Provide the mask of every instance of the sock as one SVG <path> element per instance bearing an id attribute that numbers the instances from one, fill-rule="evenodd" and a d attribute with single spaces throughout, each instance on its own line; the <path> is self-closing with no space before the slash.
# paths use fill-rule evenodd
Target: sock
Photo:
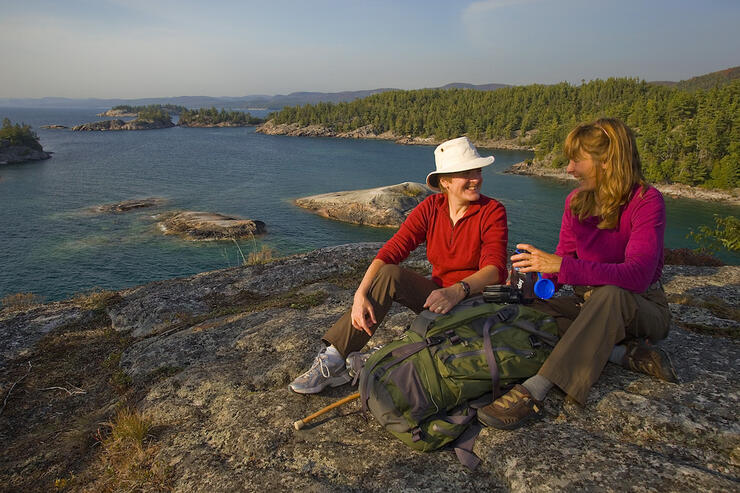
<path id="1" fill-rule="evenodd" d="M 540 375 L 536 375 L 531 377 L 522 384 L 532 395 L 536 400 L 540 401 L 544 400 L 548 392 L 554 384 L 544 377 Z"/>
<path id="2" fill-rule="evenodd" d="M 613 349 L 608 360 L 614 364 L 623 365 L 623 361 L 626 354 L 626 345 L 616 345 Z"/>
<path id="3" fill-rule="evenodd" d="M 331 345 L 326 348 L 325 353 L 329 361 L 330 365 L 336 368 L 344 367 L 345 365 L 344 358 L 334 346 Z"/>

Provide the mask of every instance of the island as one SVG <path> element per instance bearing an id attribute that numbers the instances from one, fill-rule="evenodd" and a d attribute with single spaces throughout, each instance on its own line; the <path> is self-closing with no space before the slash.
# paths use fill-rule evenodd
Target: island
<path id="1" fill-rule="evenodd" d="M 35 161 L 48 159 L 51 157 L 51 153 L 44 151 L 40 143 L 38 135 L 32 131 L 31 127 L 25 124 L 13 124 L 8 118 L 4 118 L 0 132 L 0 164 L 22 163 L 28 161 Z"/>
<path id="2" fill-rule="evenodd" d="M 129 121 L 118 119 L 87 123 L 75 126 L 71 129 L 74 131 L 110 131 L 133 130 L 147 130 L 169 128 L 176 126 L 171 119 L 170 114 L 163 109 L 160 105 L 153 105 L 145 107 L 137 113 L 136 119 Z"/>
<path id="3" fill-rule="evenodd" d="M 186 107 L 172 104 L 160 104 L 158 105 L 141 106 L 119 105 L 114 107 L 104 112 L 96 114 L 97 116 L 116 117 L 136 117 L 141 112 L 153 107 L 158 107 L 170 115 L 177 115 L 186 110 Z"/>
<path id="4" fill-rule="evenodd" d="M 196 241 L 227 240 L 231 239 L 252 238 L 256 235 L 263 234 L 266 230 L 265 223 L 258 220 L 246 219 L 210 212 L 188 211 L 172 211 L 158 215 L 158 226 L 163 233 L 170 235 L 177 235 L 187 240 Z"/>
<path id="5" fill-rule="evenodd" d="M 227 111 L 225 108 L 218 111 L 214 106 L 209 109 L 203 108 L 196 110 L 183 110 L 179 116 L 178 125 L 182 127 L 239 127 L 256 125 L 264 122 L 264 119 L 253 117 L 250 113 L 246 113 L 242 111 Z"/>
<path id="6" fill-rule="evenodd" d="M 433 192 L 423 184 L 412 182 L 405 182 L 395 185 L 362 190 L 334 192 L 296 199 L 294 203 L 298 206 L 309 210 L 324 217 L 350 223 L 378 227 L 399 227 L 409 214 L 416 206 Z"/>

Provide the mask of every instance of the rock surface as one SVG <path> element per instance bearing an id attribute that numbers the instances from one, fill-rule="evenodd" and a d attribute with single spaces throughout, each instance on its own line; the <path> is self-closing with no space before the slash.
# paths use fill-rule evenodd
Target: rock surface
<path id="1" fill-rule="evenodd" d="M 682 384 L 669 384 L 608 364 L 583 409 L 567 400 L 557 390 L 546 399 L 546 419 L 516 431 L 483 430 L 474 449 L 483 462 L 474 473 L 463 468 L 450 450 L 424 454 L 412 451 L 383 430 L 372 417 L 365 419 L 354 402 L 332 411 L 298 432 L 291 423 L 354 391 L 343 386 L 312 397 L 290 393 L 286 384 L 311 364 L 323 332 L 350 304 L 356 283 L 380 244 L 357 244 L 323 249 L 257 266 L 239 267 L 154 283 L 119 292 L 115 303 L 105 308 L 115 330 L 135 337 L 120 359 L 120 367 L 142 388 L 136 406 L 155 424 L 157 459 L 168 467 L 173 491 L 463 491 L 656 491 L 737 491 L 740 479 L 740 425 L 736 416 L 740 397 L 740 343 L 737 338 L 740 322 L 704 308 L 701 300 L 721 299 L 738 310 L 740 267 L 665 267 L 666 291 L 675 300 L 691 304 L 671 303 L 675 326 L 662 345 L 672 354 Z M 6 367 L 25 364 L 18 356 L 45 331 L 58 331 L 91 315 L 89 311 L 57 302 L 20 313 L 0 312 L 0 335 Z M 369 345 L 379 345 L 397 337 L 414 317 L 411 312 L 396 305 Z M 700 319 L 707 326 L 720 322 L 735 328 L 736 339 L 719 338 L 682 329 Z M 30 469 L 31 460 L 12 462 L 6 457 L 1 477 L 11 490 Z M 35 391 L 21 386 L 8 401 L 7 413 Z M 419 250 L 407 260 L 414 269 L 430 268 Z M 5 396 L 10 380 L 2 379 Z M 89 394 L 64 398 L 88 399 Z"/>
<path id="2" fill-rule="evenodd" d="M 47 125 L 43 125 L 39 128 L 48 129 L 68 129 L 69 127 L 64 125 L 58 124 L 51 124 Z"/>
<path id="3" fill-rule="evenodd" d="M 234 217 L 216 213 L 191 211 L 171 212 L 160 215 L 158 224 L 163 233 L 178 235 L 189 240 L 211 240 L 249 238 L 265 232 L 265 223 L 261 221 Z"/>
<path id="4" fill-rule="evenodd" d="M 356 224 L 380 227 L 399 227 L 411 211 L 417 205 L 433 192 L 423 184 L 412 182 L 405 182 L 396 185 L 360 190 L 335 192 L 301 198 L 294 201 L 296 205 L 328 218 Z"/>
<path id="5" fill-rule="evenodd" d="M 5 164 L 19 163 L 31 161 L 45 160 L 51 158 L 51 153 L 35 149 L 25 146 L 9 145 L 5 145 L 4 141 L 0 141 L 0 165 Z"/>
<path id="6" fill-rule="evenodd" d="M 166 203 L 166 199 L 155 197 L 150 197 L 148 198 L 127 200 L 121 202 L 99 205 L 92 208 L 93 211 L 99 213 L 122 213 L 141 208 L 157 207 Z"/>
<path id="7" fill-rule="evenodd" d="M 111 131 L 134 130 L 148 130 L 174 127 L 175 125 L 170 121 L 153 121 L 136 119 L 127 122 L 120 119 L 118 119 L 87 123 L 72 127 L 72 131 Z"/>

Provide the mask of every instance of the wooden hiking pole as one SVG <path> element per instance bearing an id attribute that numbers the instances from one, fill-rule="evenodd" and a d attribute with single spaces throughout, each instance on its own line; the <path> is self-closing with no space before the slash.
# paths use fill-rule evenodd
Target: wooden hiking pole
<path id="1" fill-rule="evenodd" d="M 329 411 L 346 403 L 356 399 L 360 397 L 360 392 L 356 392 L 331 404 L 308 416 L 302 419 L 296 421 L 292 424 L 296 430 L 300 430 L 307 424 L 311 421 Z"/>

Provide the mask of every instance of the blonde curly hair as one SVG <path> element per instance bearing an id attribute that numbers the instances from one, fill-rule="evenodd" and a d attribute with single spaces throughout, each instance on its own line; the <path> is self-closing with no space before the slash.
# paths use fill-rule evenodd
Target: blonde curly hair
<path id="1" fill-rule="evenodd" d="M 612 118 L 601 118 L 593 122 L 581 124 L 571 131 L 566 138 L 564 145 L 564 154 L 570 160 L 577 160 L 586 157 L 593 159 L 595 165 L 596 183 L 595 189 L 590 191 L 579 191 L 570 201 L 570 211 L 581 220 L 593 215 L 598 215 L 601 219 L 598 225 L 598 229 L 612 229 L 617 226 L 621 207 L 631 199 L 636 184 L 643 185 L 643 194 L 648 185 L 644 177 L 634 135 L 631 129 L 618 119 Z"/>

